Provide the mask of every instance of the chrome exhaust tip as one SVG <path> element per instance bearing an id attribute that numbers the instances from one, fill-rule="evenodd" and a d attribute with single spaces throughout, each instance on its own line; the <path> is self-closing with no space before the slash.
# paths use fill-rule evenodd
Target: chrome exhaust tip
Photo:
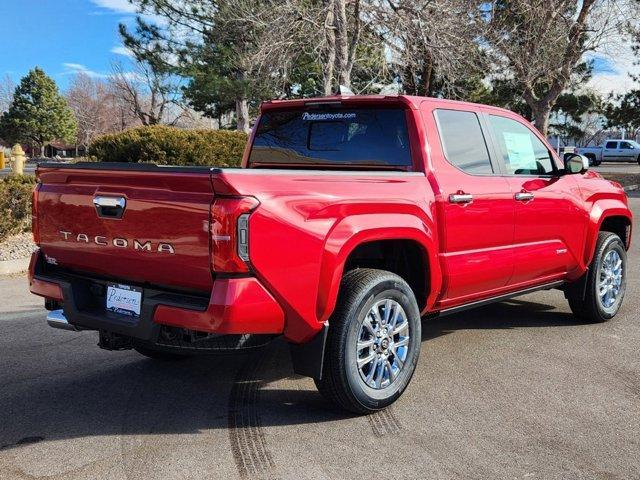
<path id="1" fill-rule="evenodd" d="M 62 309 L 58 309 L 49 312 L 46 318 L 48 325 L 53 328 L 66 330 L 73 331 L 79 331 L 79 329 L 73 325 L 69 323 L 64 314 Z"/>

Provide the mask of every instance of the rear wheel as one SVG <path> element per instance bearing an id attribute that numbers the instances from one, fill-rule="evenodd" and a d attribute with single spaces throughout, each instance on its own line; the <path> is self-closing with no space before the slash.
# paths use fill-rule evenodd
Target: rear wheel
<path id="1" fill-rule="evenodd" d="M 329 322 L 329 330 L 323 368 L 322 378 L 316 381 L 317 388 L 325 398 L 338 407 L 359 414 L 366 414 L 385 408 L 399 398 L 411 380 L 418 360 L 421 343 L 421 320 L 415 297 L 410 287 L 401 277 L 386 271 L 371 269 L 358 269 L 347 273 L 343 278 L 337 307 Z"/>
<path id="2" fill-rule="evenodd" d="M 637 162 L 640 166 L 640 154 L 637 159 Z"/>
<path id="3" fill-rule="evenodd" d="M 627 256 L 622 240 L 616 234 L 609 232 L 599 232 L 594 257 L 585 278 L 586 283 L 583 297 L 582 289 L 576 288 L 567 290 L 567 297 L 571 309 L 575 316 L 593 322 L 603 322 L 615 317 L 622 303 L 626 289 L 626 272 Z"/>

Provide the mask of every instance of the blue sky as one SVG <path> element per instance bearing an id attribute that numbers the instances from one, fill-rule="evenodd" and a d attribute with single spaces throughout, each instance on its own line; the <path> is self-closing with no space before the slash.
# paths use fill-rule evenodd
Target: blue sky
<path id="1" fill-rule="evenodd" d="M 133 9 L 126 0 L 0 0 L 0 18 L 2 22 L 3 35 L 0 39 L 0 78 L 8 74 L 16 82 L 32 68 L 37 65 L 41 67 L 64 89 L 75 72 L 82 70 L 90 75 L 98 77 L 109 73 L 113 61 L 127 62 L 127 57 L 117 53 L 123 51 L 118 32 L 118 24 L 131 22 L 134 18 Z"/>
<path id="2" fill-rule="evenodd" d="M 118 33 L 118 23 L 130 24 L 135 19 L 135 8 L 126 0 L 0 0 L 0 17 L 4 34 L 0 38 L 0 79 L 8 74 L 16 82 L 36 65 L 42 67 L 64 90 L 75 72 L 82 71 L 94 77 L 103 77 L 108 74 L 114 61 L 122 62 L 127 69 L 127 58 Z M 632 87 L 633 83 L 628 76 L 629 71 L 640 74 L 640 66 L 633 66 L 633 57 L 627 45 L 628 52 L 619 52 L 612 58 L 598 56 L 594 58 L 596 71 L 590 86 L 604 94 L 614 91 L 624 91 Z"/>

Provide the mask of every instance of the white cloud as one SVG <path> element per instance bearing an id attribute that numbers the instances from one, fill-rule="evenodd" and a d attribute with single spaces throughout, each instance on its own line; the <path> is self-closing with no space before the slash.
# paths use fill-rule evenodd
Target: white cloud
<path id="1" fill-rule="evenodd" d="M 64 70 L 63 75 L 69 75 L 81 73 L 86 75 L 92 78 L 106 78 L 110 75 L 103 73 L 94 71 L 86 67 L 85 65 L 76 63 L 63 63 Z"/>
<path id="2" fill-rule="evenodd" d="M 629 74 L 640 75 L 640 65 L 633 64 L 639 60 L 634 54 L 628 43 L 612 55 L 601 55 L 600 58 L 604 60 L 609 68 L 604 69 L 604 71 L 595 71 L 587 86 L 606 96 L 611 93 L 617 94 L 624 93 L 632 89 L 640 87 L 638 83 L 633 81 Z"/>
<path id="3" fill-rule="evenodd" d="M 66 62 L 62 64 L 65 70 L 61 74 L 66 75 L 83 74 L 92 78 L 103 79 L 109 78 L 112 74 L 110 73 L 98 72 L 90 69 L 82 64 Z M 143 79 L 141 75 L 134 71 L 125 71 L 118 74 L 124 78 L 132 81 L 140 81 Z"/>
<path id="4" fill-rule="evenodd" d="M 589 83 L 588 86 L 605 96 L 606 96 L 610 93 L 618 94 L 627 92 L 639 86 L 628 74 L 630 72 L 624 71 L 625 72 L 600 74 L 594 76 Z M 640 74 L 640 72 L 636 68 L 636 73 Z"/>
<path id="5" fill-rule="evenodd" d="M 167 20 L 158 15 L 148 12 L 140 14 L 138 11 L 138 6 L 131 3 L 127 0 L 89 0 L 95 5 L 101 9 L 92 13 L 96 15 L 107 14 L 112 14 L 127 15 L 120 18 L 118 22 L 130 26 L 134 23 L 135 16 L 141 16 L 145 21 L 159 25 L 165 25 Z"/>
<path id="6" fill-rule="evenodd" d="M 131 14 L 136 13 L 136 7 L 127 0 L 90 0 L 93 4 L 99 7 L 110 10 L 117 13 L 126 13 Z"/>
<path id="7" fill-rule="evenodd" d="M 115 54 L 125 56 L 131 58 L 133 57 L 133 54 L 131 50 L 125 46 L 119 45 L 120 46 L 116 46 L 112 47 L 110 51 Z"/>

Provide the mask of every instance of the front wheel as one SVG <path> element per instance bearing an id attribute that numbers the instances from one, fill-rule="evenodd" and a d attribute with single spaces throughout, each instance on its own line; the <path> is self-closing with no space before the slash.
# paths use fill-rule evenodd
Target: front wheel
<path id="1" fill-rule="evenodd" d="M 413 291 L 401 277 L 386 271 L 371 269 L 357 269 L 346 273 L 343 279 L 337 306 L 329 321 L 329 330 L 324 360 L 322 378 L 316 381 L 317 388 L 324 397 L 338 407 L 359 414 L 367 414 L 383 409 L 397 400 L 409 384 L 418 360 L 421 344 L 421 327 L 420 314 Z"/>
<path id="2" fill-rule="evenodd" d="M 626 289 L 626 276 L 627 256 L 622 240 L 616 234 L 609 232 L 599 232 L 594 257 L 585 278 L 586 284 L 583 298 L 581 289 L 570 289 L 567 293 L 567 298 L 571 309 L 575 316 L 591 322 L 603 322 L 615 317 L 622 303 Z"/>

